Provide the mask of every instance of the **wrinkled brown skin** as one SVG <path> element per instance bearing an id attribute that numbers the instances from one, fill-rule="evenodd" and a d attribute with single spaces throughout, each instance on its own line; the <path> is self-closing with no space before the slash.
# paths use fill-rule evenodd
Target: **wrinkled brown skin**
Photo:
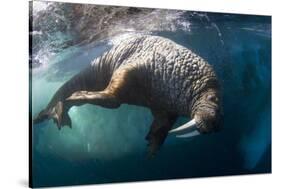
<path id="1" fill-rule="evenodd" d="M 202 133 L 206 133 L 218 130 L 220 125 L 221 111 L 219 88 L 217 77 L 211 66 L 201 58 L 188 49 L 175 43 L 168 39 L 162 37 L 146 35 L 136 35 L 123 41 L 101 56 L 94 60 L 88 68 L 78 74 L 68 81 L 57 91 L 48 105 L 34 120 L 34 124 L 38 123 L 51 118 L 57 123 L 59 129 L 65 125 L 71 126 L 71 120 L 67 112 L 71 106 L 79 106 L 87 103 L 102 106 L 108 108 L 117 108 L 123 103 L 149 107 L 154 117 L 150 130 L 146 137 L 149 143 L 148 148 L 148 153 L 150 156 L 155 154 L 163 143 L 169 131 L 175 122 L 178 116 L 187 116 L 192 119 L 195 118 L 198 124 L 198 130 Z"/>

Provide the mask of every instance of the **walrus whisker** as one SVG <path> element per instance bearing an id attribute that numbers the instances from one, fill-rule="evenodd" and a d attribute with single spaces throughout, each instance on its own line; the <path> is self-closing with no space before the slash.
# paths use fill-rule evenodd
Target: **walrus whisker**
<path id="1" fill-rule="evenodd" d="M 196 128 L 197 123 L 196 123 L 195 119 L 190 120 L 188 123 L 187 123 L 181 126 L 180 126 L 177 128 L 170 130 L 169 133 L 181 132 L 184 131 L 197 129 Z"/>

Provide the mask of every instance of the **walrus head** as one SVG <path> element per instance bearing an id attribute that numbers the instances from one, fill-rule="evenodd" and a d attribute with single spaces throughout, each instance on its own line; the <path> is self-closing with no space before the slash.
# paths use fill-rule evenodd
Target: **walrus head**
<path id="1" fill-rule="evenodd" d="M 169 133 L 172 133 L 181 134 L 181 135 L 177 135 L 177 137 L 190 137 L 195 135 L 209 133 L 219 131 L 222 125 L 221 121 L 222 119 L 222 113 L 220 101 L 220 97 L 217 89 L 209 89 L 197 96 L 194 100 L 191 107 L 191 120 L 185 124 L 174 129 L 169 131 Z M 183 135 L 180 133 L 185 133 Z"/>

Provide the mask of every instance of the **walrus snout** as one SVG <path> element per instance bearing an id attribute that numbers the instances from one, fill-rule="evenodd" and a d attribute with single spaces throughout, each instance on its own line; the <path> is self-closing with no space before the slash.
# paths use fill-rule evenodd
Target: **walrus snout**
<path id="1" fill-rule="evenodd" d="M 197 122 L 197 129 L 201 134 L 205 134 L 209 133 L 216 132 L 220 131 L 222 128 L 222 116 L 221 109 L 219 105 L 219 104 L 213 102 L 211 103 L 206 103 L 206 102 L 196 111 L 195 115 Z"/>
<path id="2" fill-rule="evenodd" d="M 206 119 L 207 118 L 201 119 L 203 120 L 198 121 L 197 125 L 197 129 L 201 134 L 205 134 L 209 133 L 216 132 L 220 131 L 222 127 L 221 121 L 221 117 L 219 112 L 215 112 L 213 109 L 210 113 L 211 116 Z"/>
<path id="3" fill-rule="evenodd" d="M 172 133 L 181 134 L 176 136 L 178 137 L 189 137 L 201 134 L 205 134 L 219 131 L 222 127 L 222 115 L 221 111 L 220 100 L 216 90 L 215 89 L 211 89 L 206 92 L 202 93 L 194 104 L 193 106 L 191 115 L 192 119 L 187 123 L 177 128 L 170 130 L 169 133 Z"/>

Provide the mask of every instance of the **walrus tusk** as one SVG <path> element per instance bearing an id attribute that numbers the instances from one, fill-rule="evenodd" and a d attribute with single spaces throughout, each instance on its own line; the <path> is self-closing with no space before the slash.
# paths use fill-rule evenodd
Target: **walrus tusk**
<path id="1" fill-rule="evenodd" d="M 200 133 L 200 132 L 196 130 L 194 131 L 186 134 L 180 135 L 176 135 L 176 137 L 181 138 L 188 138 L 193 137 L 201 134 Z"/>
<path id="2" fill-rule="evenodd" d="M 196 129 L 196 124 L 197 124 L 195 120 L 196 119 L 192 119 L 192 120 L 185 124 L 179 127 L 169 131 L 169 133 L 181 132 L 182 131 L 192 130 Z"/>

